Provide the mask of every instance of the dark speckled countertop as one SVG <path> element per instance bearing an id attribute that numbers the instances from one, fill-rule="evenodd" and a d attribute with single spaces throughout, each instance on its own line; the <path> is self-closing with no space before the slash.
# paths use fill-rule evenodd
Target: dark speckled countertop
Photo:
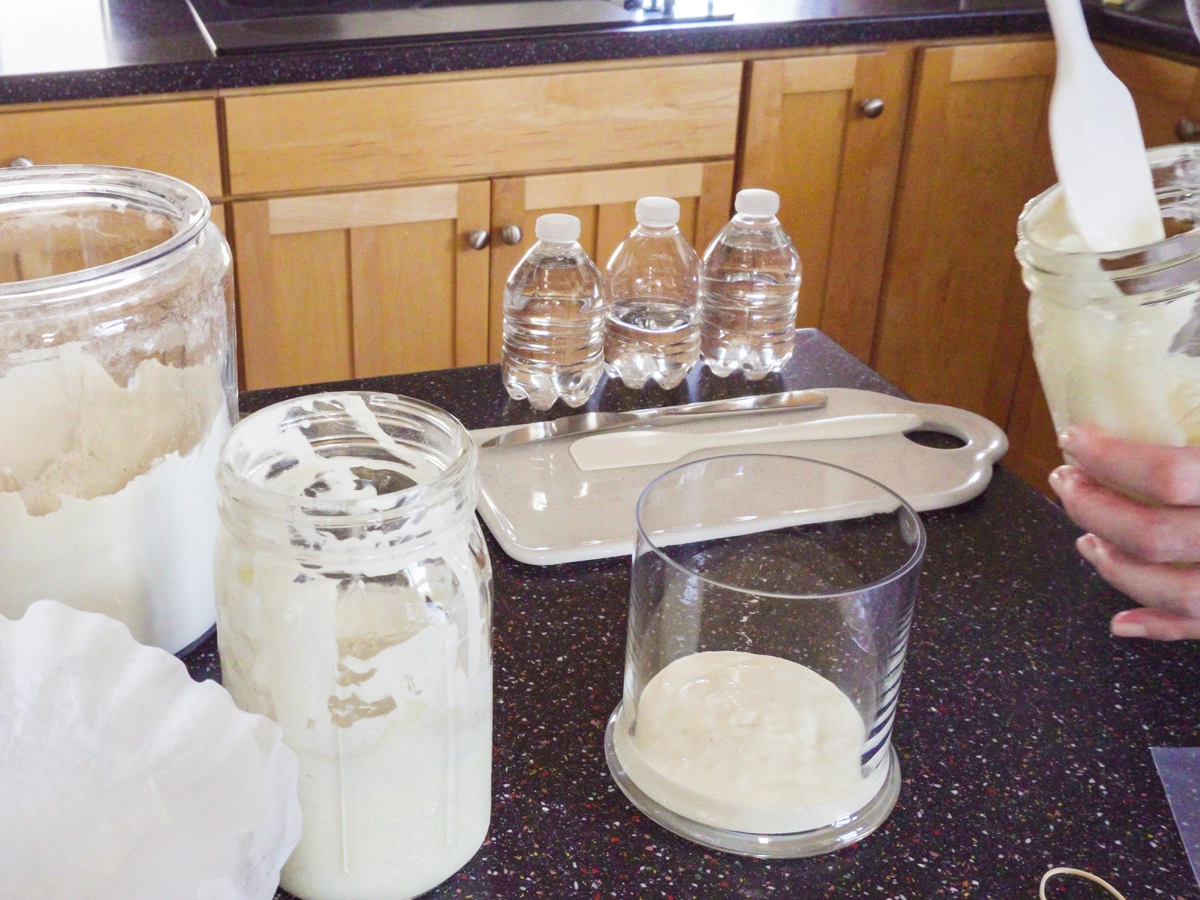
<path id="1" fill-rule="evenodd" d="M 488 538 L 495 574 L 495 715 L 494 806 L 489 841 L 462 871 L 425 897 L 437 900 L 540 898 L 719 900 L 726 898 L 852 898 L 898 900 L 939 897 L 1033 900 L 1043 871 L 1064 864 L 1088 869 L 1110 880 L 1130 898 L 1200 898 L 1153 764 L 1150 746 L 1200 746 L 1200 644 L 1120 641 L 1108 635 L 1107 619 L 1128 604 L 1098 579 L 1072 549 L 1077 530 L 1057 507 L 1001 469 L 980 498 L 956 508 L 924 514 L 929 539 L 893 738 L 904 774 L 899 803 L 885 827 L 852 849 L 810 860 L 761 861 L 710 852 L 665 832 L 636 813 L 608 777 L 602 750 L 604 723 L 621 696 L 629 563 L 621 559 L 543 568 L 514 563 Z M 710 399 L 742 393 L 831 386 L 897 391 L 818 332 L 800 332 L 796 355 L 781 375 L 754 386 L 697 375 L 670 400 Z M 355 381 L 354 386 L 403 393 L 443 406 L 473 428 L 528 420 L 528 406 L 507 401 L 495 366 Z M 667 399 L 607 385 L 588 408 L 626 409 Z M 214 639 L 187 659 L 195 677 L 218 675 Z M 241 405 L 246 412 L 312 388 L 244 394 Z M 1098 896 L 1065 890 L 1056 896 Z"/>
<path id="2" fill-rule="evenodd" d="M 503 34 L 465 39 L 450 33 L 431 40 L 403 41 L 368 47 L 266 52 L 217 57 L 210 51 L 184 0 L 28 0 L 0 5 L 0 104 L 56 101 L 554 63 L 845 44 L 898 40 L 1046 32 L 1049 24 L 1040 0 L 728 0 L 737 11 L 732 21 L 584 30 L 565 27 L 549 34 Z M 1102 13 L 1093 25 L 1108 27 Z"/>

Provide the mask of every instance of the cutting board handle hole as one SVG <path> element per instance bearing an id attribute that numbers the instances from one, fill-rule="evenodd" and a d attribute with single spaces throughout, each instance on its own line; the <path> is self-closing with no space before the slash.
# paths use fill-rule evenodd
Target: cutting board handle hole
<path id="1" fill-rule="evenodd" d="M 904 433 L 906 438 L 918 444 L 935 449 L 952 450 L 964 447 L 967 442 L 958 436 L 943 432 L 926 429 L 920 429 Z"/>

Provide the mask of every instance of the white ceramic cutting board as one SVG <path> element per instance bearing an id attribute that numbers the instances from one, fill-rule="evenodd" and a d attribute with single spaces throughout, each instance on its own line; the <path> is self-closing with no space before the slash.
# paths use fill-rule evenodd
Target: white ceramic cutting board
<path id="1" fill-rule="evenodd" d="M 693 460 L 742 452 L 785 454 L 834 463 L 873 478 L 900 494 L 918 511 L 949 507 L 976 497 L 989 484 L 993 465 L 1008 449 L 1004 431 L 983 417 L 952 407 L 916 403 L 880 393 L 842 388 L 821 388 L 830 400 L 824 409 L 776 412 L 674 425 L 670 428 L 695 432 L 730 431 L 776 424 L 882 412 L 913 413 L 925 420 L 924 430 L 946 432 L 967 442 L 957 449 L 938 449 L 921 445 L 900 434 L 839 440 L 760 444 L 739 451 L 736 446 L 696 452 L 670 464 L 582 472 L 570 454 L 571 438 L 506 445 L 479 450 L 479 514 L 505 552 L 518 561 L 536 565 L 548 565 L 632 554 L 634 539 L 634 509 L 638 496 L 649 482 L 667 470 Z M 507 426 L 471 432 L 479 443 L 511 428 Z"/>

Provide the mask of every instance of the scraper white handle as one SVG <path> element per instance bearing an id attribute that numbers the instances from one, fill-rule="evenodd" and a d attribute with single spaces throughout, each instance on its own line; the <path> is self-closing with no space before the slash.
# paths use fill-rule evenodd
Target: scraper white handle
<path id="1" fill-rule="evenodd" d="M 571 445 L 570 452 L 580 469 L 586 471 L 660 464 L 673 462 L 694 451 L 723 447 L 807 440 L 833 440 L 875 436 L 905 432 L 921 427 L 923 423 L 921 416 L 898 413 L 873 413 L 837 417 L 761 428 L 714 433 L 693 433 L 663 429 L 611 432 L 580 438 Z"/>

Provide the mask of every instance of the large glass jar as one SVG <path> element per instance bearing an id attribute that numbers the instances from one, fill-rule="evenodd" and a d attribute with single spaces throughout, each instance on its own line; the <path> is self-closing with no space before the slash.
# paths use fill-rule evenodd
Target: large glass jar
<path id="1" fill-rule="evenodd" d="M 212 562 L 218 524 L 215 473 L 218 451 L 237 410 L 230 248 L 210 220 L 210 203 L 197 189 L 166 175 L 120 168 L 45 166 L 0 171 L 0 574 L 0 614 L 16 619 L 31 602 L 47 597 L 122 620 L 138 640 L 176 653 L 201 638 L 215 621 Z"/>
<path id="2" fill-rule="evenodd" d="M 450 415 L 427 404 L 385 393 L 338 393 L 306 396 L 256 412 L 234 427 L 222 452 L 219 473 L 222 526 L 217 555 L 218 637 L 224 684 L 242 709 L 275 718 L 300 762 L 299 794 L 304 823 L 301 841 L 281 874 L 282 887 L 305 900 L 400 900 L 425 892 L 450 876 L 475 854 L 487 833 L 490 814 L 492 664 L 490 646 L 491 570 L 475 511 L 475 446 L 465 429 Z"/>
<path id="3" fill-rule="evenodd" d="M 1168 237 L 1159 243 L 1131 250 L 1096 254 L 1088 251 L 1068 221 L 1061 187 L 1056 185 L 1029 202 L 1019 220 L 1017 254 L 1030 295 L 1029 320 L 1035 361 L 1056 429 L 1061 431 L 1075 424 L 1094 424 L 1118 436 L 1172 445 L 1200 444 L 1200 229 L 1200 147 L 1190 144 L 1155 148 L 1147 153 Z"/>

